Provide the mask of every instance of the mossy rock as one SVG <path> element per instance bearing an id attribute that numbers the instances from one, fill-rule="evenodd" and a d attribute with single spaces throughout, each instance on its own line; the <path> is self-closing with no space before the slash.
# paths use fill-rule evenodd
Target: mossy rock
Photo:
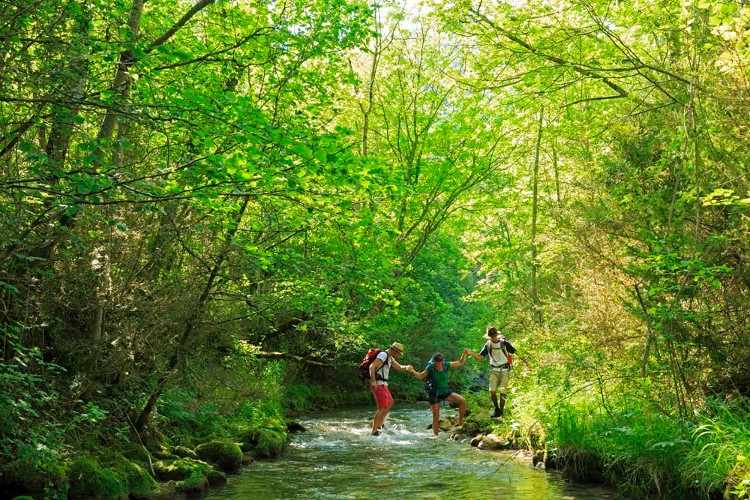
<path id="1" fill-rule="evenodd" d="M 195 475 L 196 473 L 205 476 L 212 468 L 208 463 L 201 461 L 188 458 L 168 461 L 159 461 L 154 464 L 154 470 L 158 479 L 166 481 L 183 481 Z"/>
<path id="2" fill-rule="evenodd" d="M 247 452 L 251 452 L 256 458 L 271 458 L 279 456 L 287 439 L 287 423 L 283 418 L 266 418 L 260 425 L 255 425 L 239 430 L 236 435 L 241 444 L 242 451 Z"/>
<path id="3" fill-rule="evenodd" d="M 206 477 L 210 486 L 213 487 L 221 486 L 227 483 L 227 475 L 223 472 L 213 469 L 212 469 L 206 473 Z"/>
<path id="4" fill-rule="evenodd" d="M 155 428 L 149 425 L 139 436 L 141 441 L 148 450 L 157 450 L 161 448 L 165 445 L 171 445 L 172 443 L 170 439 L 164 434 L 159 431 Z"/>
<path id="5" fill-rule="evenodd" d="M 147 492 L 130 492 L 130 500 L 174 500 L 176 496 L 174 485 L 171 484 L 167 485 L 158 485 L 156 490 Z"/>
<path id="6" fill-rule="evenodd" d="M 199 458 L 209 463 L 215 464 L 221 470 L 227 472 L 236 472 L 240 468 L 242 461 L 242 451 L 239 444 L 231 442 L 213 441 L 197 446 L 195 452 Z"/>
<path id="7" fill-rule="evenodd" d="M 67 490 L 68 482 L 67 472 L 61 464 L 54 462 L 37 463 L 29 457 L 6 464 L 0 471 L 0 494 L 7 499 L 17 495 L 28 495 L 34 497 L 43 498 L 54 492 L 64 496 Z"/>
<path id="8" fill-rule="evenodd" d="M 152 454 L 156 459 L 169 461 L 170 460 L 174 460 L 182 458 L 171 452 L 165 449 L 161 449 L 153 452 Z"/>
<path id="9" fill-rule="evenodd" d="M 107 500 L 112 499 L 128 499 L 129 485 L 113 470 L 103 468 L 97 461 L 90 458 L 78 458 L 71 463 L 69 469 L 69 485 L 68 498 L 75 499 Z"/>
<path id="10" fill-rule="evenodd" d="M 186 447 L 182 446 L 175 446 L 170 449 L 170 453 L 180 458 L 185 458 L 198 459 L 197 454 L 192 450 Z"/>
<path id="11" fill-rule="evenodd" d="M 145 494 L 154 492 L 159 488 L 156 482 L 146 469 L 120 455 L 111 468 L 126 484 L 131 495 L 136 494 Z"/>
<path id="12" fill-rule="evenodd" d="M 144 464 L 148 464 L 150 459 L 150 455 L 148 450 L 141 445 L 137 443 L 129 443 L 120 449 L 120 453 L 129 460 L 134 461 L 138 463 Z"/>
<path id="13" fill-rule="evenodd" d="M 466 421 L 463 426 L 459 427 L 453 434 L 454 439 L 468 438 L 472 438 L 482 433 L 482 430 L 477 422 L 471 421 Z"/>
<path id="14" fill-rule="evenodd" d="M 243 452 L 249 452 L 253 450 L 257 445 L 259 441 L 261 433 L 256 427 L 251 429 L 244 429 L 238 432 L 236 435 L 240 443 L 240 447 Z"/>
<path id="15" fill-rule="evenodd" d="M 13 498 L 12 500 L 34 500 L 34 497 L 26 495 L 23 495 L 14 497 Z"/>
<path id="16" fill-rule="evenodd" d="M 188 497 L 200 497 L 204 496 L 209 487 L 209 483 L 207 478 L 203 475 L 195 472 L 184 480 L 176 482 L 174 484 L 175 491 Z"/>
<path id="17" fill-rule="evenodd" d="M 247 465 L 252 464 L 255 460 L 251 452 L 243 452 L 242 465 Z"/>

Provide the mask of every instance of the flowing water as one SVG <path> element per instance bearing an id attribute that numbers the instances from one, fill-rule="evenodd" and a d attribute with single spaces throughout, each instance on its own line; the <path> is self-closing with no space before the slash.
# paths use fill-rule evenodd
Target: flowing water
<path id="1" fill-rule="evenodd" d="M 447 432 L 435 438 L 426 428 L 432 419 L 428 405 L 397 405 L 387 418 L 383 435 L 376 437 L 370 435 L 373 407 L 309 416 L 298 420 L 308 431 L 293 435 L 286 450 L 279 459 L 259 461 L 243 468 L 239 475 L 231 476 L 228 484 L 210 492 L 208 499 L 343 499 L 406 498 L 417 499 L 451 497 L 465 499 L 506 498 L 522 500 L 555 499 L 612 499 L 616 497 L 614 491 L 602 488 L 565 483 L 559 474 L 531 468 L 529 460 L 518 460 L 511 451 L 483 451 L 472 447 L 466 442 L 451 441 Z M 443 406 L 441 415 L 453 415 L 456 411 Z"/>

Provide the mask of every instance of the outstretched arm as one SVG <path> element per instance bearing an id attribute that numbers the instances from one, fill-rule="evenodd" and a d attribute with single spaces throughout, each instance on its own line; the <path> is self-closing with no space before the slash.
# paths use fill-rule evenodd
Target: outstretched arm
<path id="1" fill-rule="evenodd" d="M 450 363 L 450 367 L 452 368 L 456 368 L 460 367 L 464 365 L 466 361 L 468 353 L 469 353 L 469 349 L 464 349 L 461 357 L 458 361 L 454 361 Z"/>
<path id="2" fill-rule="evenodd" d="M 413 369 L 411 365 L 402 365 L 398 363 L 395 359 L 392 359 L 392 366 L 398 370 L 401 371 L 409 371 Z"/>
<path id="3" fill-rule="evenodd" d="M 478 360 L 483 360 L 484 358 L 485 357 L 481 355 L 473 352 L 474 351 L 469 351 L 469 355 L 475 359 Z"/>
<path id="4" fill-rule="evenodd" d="M 413 367 L 409 366 L 409 370 L 406 370 L 413 374 L 416 378 L 420 380 L 424 379 L 427 375 L 427 369 L 424 370 L 420 372 L 417 372 Z"/>

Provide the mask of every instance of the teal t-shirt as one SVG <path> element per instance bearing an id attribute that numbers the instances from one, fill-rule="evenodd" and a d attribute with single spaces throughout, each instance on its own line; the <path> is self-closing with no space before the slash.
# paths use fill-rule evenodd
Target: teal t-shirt
<path id="1" fill-rule="evenodd" d="M 438 395 L 446 394 L 451 391 L 448 387 L 449 374 L 450 368 L 450 362 L 446 360 L 443 363 L 443 371 L 438 371 L 432 363 L 432 361 L 429 362 L 427 366 L 428 374 L 432 379 Z"/>

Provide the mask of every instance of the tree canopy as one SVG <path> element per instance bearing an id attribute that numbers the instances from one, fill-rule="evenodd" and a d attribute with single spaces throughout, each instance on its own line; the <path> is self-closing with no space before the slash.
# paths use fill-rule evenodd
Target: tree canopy
<path id="1" fill-rule="evenodd" d="M 143 432 L 169 388 L 195 387 L 217 399 L 278 399 L 301 384 L 333 385 L 349 379 L 367 346 L 403 342 L 416 364 L 438 350 L 478 349 L 486 326 L 498 326 L 535 360 L 535 385 L 560 390 L 599 379 L 604 407 L 632 396 L 662 417 L 692 420 L 712 400 L 748 394 L 750 289 L 748 117 L 750 113 L 750 7 L 741 1 L 442 1 L 407 7 L 390 1 L 374 5 L 362 0 L 247 2 L 9 0 L 0 11 L 0 323 L 3 351 L 1 381 L 17 388 L 2 400 L 0 453 L 13 454 L 60 436 L 30 434 L 21 423 L 27 418 L 70 419 L 86 403 L 106 407 L 116 421 Z M 42 386 L 57 408 L 28 395 Z"/>

